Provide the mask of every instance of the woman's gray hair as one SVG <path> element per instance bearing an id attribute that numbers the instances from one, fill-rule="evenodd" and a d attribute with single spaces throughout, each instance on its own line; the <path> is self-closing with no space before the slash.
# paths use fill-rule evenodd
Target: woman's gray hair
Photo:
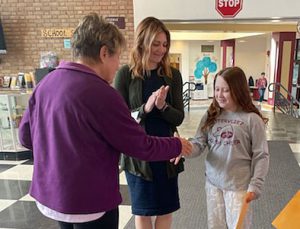
<path id="1" fill-rule="evenodd" d="M 120 49 L 125 46 L 125 39 L 123 35 L 116 26 L 108 22 L 101 17 L 95 13 L 91 13 L 86 16 L 82 18 L 74 32 L 71 40 L 73 52 L 73 56 L 76 58 L 88 58 L 93 60 L 97 62 L 100 61 L 99 56 L 100 51 L 101 47 L 105 46 L 108 48 L 109 54 L 113 55 Z"/>

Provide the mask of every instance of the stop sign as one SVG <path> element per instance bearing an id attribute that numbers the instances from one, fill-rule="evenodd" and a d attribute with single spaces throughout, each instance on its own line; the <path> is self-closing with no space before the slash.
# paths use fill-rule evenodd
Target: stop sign
<path id="1" fill-rule="evenodd" d="M 242 7 L 242 1 L 244 0 L 215 0 L 216 7 L 215 5 L 215 7 L 219 14 L 223 17 L 228 18 L 232 18 L 234 17 L 241 11 Z"/>

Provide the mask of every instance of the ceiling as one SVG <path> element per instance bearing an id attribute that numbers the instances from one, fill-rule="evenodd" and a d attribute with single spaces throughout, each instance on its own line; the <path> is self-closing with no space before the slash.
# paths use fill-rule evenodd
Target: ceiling
<path id="1" fill-rule="evenodd" d="M 182 31 L 171 31 L 171 39 L 174 40 L 197 40 L 218 41 L 222 40 L 235 39 L 247 37 L 260 35 L 265 33 L 249 33 L 243 32 L 245 33 L 237 32 L 202 32 Z"/>
<path id="2" fill-rule="evenodd" d="M 270 18 L 268 19 L 249 19 L 245 20 L 239 19 L 231 20 L 217 20 L 203 21 L 199 20 L 191 21 L 175 21 L 169 20 L 163 21 L 171 32 L 172 40 L 219 40 L 236 39 L 240 38 L 260 35 L 275 32 L 297 32 L 297 23 L 299 22 L 299 18 Z"/>

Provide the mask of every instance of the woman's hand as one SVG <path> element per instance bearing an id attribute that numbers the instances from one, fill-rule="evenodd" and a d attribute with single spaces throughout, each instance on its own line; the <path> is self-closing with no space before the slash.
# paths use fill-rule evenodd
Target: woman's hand
<path id="1" fill-rule="evenodd" d="M 150 113 L 155 105 L 156 97 L 157 97 L 156 92 L 153 92 L 152 94 L 148 99 L 144 107 L 145 114 L 146 113 Z"/>
<path id="2" fill-rule="evenodd" d="M 166 101 L 165 101 L 169 90 L 169 86 L 162 86 L 162 87 L 155 92 L 155 93 L 157 96 L 155 102 L 155 106 L 160 110 L 166 105 Z"/>
<path id="3" fill-rule="evenodd" d="M 187 140 L 183 138 L 179 137 L 178 138 L 181 142 L 182 147 L 181 154 L 179 155 L 175 158 L 170 159 L 170 162 L 175 164 L 176 166 L 179 163 L 180 159 L 184 156 L 188 156 L 192 153 L 192 149 L 193 145 Z"/>

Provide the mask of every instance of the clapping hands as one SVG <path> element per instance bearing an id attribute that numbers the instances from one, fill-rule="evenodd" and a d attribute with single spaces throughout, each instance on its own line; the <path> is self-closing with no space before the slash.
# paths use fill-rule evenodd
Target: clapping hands
<path id="1" fill-rule="evenodd" d="M 151 112 L 155 105 L 156 108 L 160 110 L 166 105 L 166 98 L 169 90 L 169 86 L 162 86 L 157 90 L 152 93 L 152 94 L 148 99 L 145 105 L 144 110 L 147 113 Z M 181 154 L 177 157 L 170 160 L 172 162 L 174 162 L 174 164 L 178 164 L 182 156 L 189 156 L 192 152 L 192 144 L 187 140 L 178 136 L 178 138 L 181 142 L 182 148 Z"/>
<path id="2" fill-rule="evenodd" d="M 167 94 L 169 90 L 169 86 L 162 86 L 157 90 L 152 93 L 152 94 L 148 99 L 145 105 L 144 110 L 147 113 L 151 112 L 155 105 L 160 111 L 165 105 L 166 103 L 165 99 L 166 101 Z"/>

